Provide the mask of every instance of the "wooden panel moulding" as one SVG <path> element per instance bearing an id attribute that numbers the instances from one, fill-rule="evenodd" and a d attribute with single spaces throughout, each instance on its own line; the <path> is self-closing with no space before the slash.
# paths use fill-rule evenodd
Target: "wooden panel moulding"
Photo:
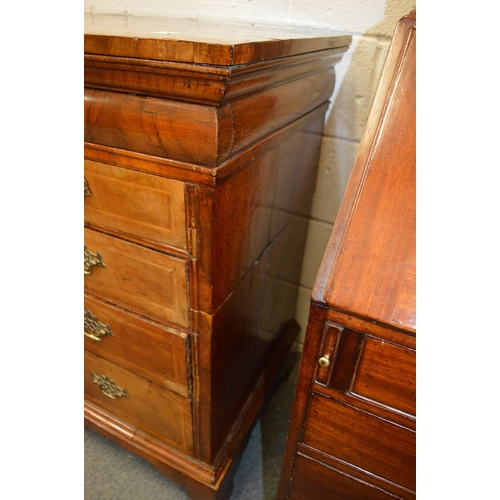
<path id="1" fill-rule="evenodd" d="M 328 51 L 314 52 L 297 56 L 245 65 L 227 67 L 215 66 L 200 66 L 182 63 L 103 56 L 86 54 L 84 58 L 84 75 L 85 87 L 179 100 L 196 103 L 220 106 L 235 99 L 271 88 L 288 81 L 316 74 L 322 71 L 334 72 L 332 66 L 341 60 L 344 49 L 333 49 Z"/>
<path id="2" fill-rule="evenodd" d="M 301 142 L 295 145 L 295 149 L 300 147 L 299 152 L 307 151 L 311 147 L 318 149 L 312 136 L 316 134 L 317 138 L 321 138 L 324 116 L 330 103 L 326 102 L 291 123 L 279 128 L 216 167 L 212 167 L 194 163 L 190 163 L 108 146 L 84 141 L 84 154 L 87 159 L 115 165 L 120 165 L 130 169 L 150 173 L 169 178 L 202 185 L 215 187 L 239 170 L 243 168 L 270 149 L 278 145 L 298 132 L 307 132 L 308 138 L 302 133 Z M 300 184 L 295 182 L 296 189 L 299 189 Z M 285 200 L 286 193 L 282 193 Z"/>
<path id="3" fill-rule="evenodd" d="M 327 101 L 333 90 L 334 82 L 334 73 L 323 72 L 251 95 L 220 107 L 206 106 L 185 102 L 132 95 L 95 89 L 85 89 L 85 122 L 84 139 L 88 142 L 184 162 L 214 167 L 220 165 L 226 160 L 267 136 L 308 113 Z"/>

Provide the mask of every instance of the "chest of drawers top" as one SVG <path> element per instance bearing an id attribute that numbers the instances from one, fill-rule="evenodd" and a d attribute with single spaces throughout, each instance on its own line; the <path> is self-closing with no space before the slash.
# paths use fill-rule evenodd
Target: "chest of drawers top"
<path id="1" fill-rule="evenodd" d="M 244 25 L 226 25 L 157 18 L 137 18 L 122 16 L 89 16 L 85 17 L 85 141 L 199 166 L 215 168 L 260 140 L 308 113 L 330 98 L 334 84 L 334 67 L 348 48 L 351 36 L 313 31 Z"/>
<path id="2" fill-rule="evenodd" d="M 228 24 L 207 21 L 153 17 L 141 17 L 86 14 L 85 19 L 85 54 L 134 58 L 155 61 L 210 65 L 224 67 L 234 67 L 317 51 L 347 47 L 352 37 L 319 30 L 249 24 Z"/>

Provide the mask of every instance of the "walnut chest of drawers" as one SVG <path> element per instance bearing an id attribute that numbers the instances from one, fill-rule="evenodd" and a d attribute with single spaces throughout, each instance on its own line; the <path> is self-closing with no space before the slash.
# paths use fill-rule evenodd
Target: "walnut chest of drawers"
<path id="1" fill-rule="evenodd" d="M 284 359 L 299 330 L 294 315 L 309 210 L 314 189 L 325 112 L 335 84 L 334 67 L 348 47 L 351 38 L 301 31 L 213 25 L 175 20 L 110 16 L 87 16 L 85 23 L 85 238 L 84 261 L 85 285 L 85 424 L 145 459 L 185 489 L 192 498 L 225 498 L 230 494 L 234 471 L 251 429 L 271 388 L 287 369 Z"/>
<path id="2" fill-rule="evenodd" d="M 316 500 L 414 499 L 416 492 L 416 331 L 415 278 L 415 77 L 416 15 L 414 11 L 398 23 L 340 209 L 313 289 L 309 319 L 301 361 L 278 496 L 279 499 Z"/>

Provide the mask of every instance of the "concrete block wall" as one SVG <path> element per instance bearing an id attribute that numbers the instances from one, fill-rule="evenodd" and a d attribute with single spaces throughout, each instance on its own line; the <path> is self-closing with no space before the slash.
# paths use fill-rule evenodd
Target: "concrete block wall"
<path id="1" fill-rule="evenodd" d="M 300 351 L 308 318 L 311 291 L 343 194 L 355 156 L 396 23 L 403 16 L 416 7 L 415 0 L 317 0 L 313 3 L 299 0 L 191 0 L 185 3 L 174 0 L 85 0 L 85 12 L 92 14 L 162 15 L 177 18 L 209 19 L 219 21 L 267 24 L 289 26 L 304 26 L 352 34 L 353 40 L 352 45 L 337 68 L 337 83 L 327 115 L 322 145 L 318 179 L 309 224 L 304 262 L 299 287 L 299 297 L 296 314 L 302 329 L 296 348 Z"/>

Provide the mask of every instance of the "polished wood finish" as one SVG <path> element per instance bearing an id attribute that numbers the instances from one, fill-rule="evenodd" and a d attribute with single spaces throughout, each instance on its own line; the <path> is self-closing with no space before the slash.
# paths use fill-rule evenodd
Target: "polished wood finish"
<path id="1" fill-rule="evenodd" d="M 335 82 L 334 66 L 348 47 L 350 37 L 286 30 L 284 36 L 274 32 L 175 23 L 175 33 L 167 34 L 171 20 L 93 16 L 86 18 L 85 56 L 85 242 L 88 259 L 98 262 L 85 277 L 85 306 L 88 317 L 102 325 L 102 339 L 85 336 L 85 424 L 147 460 L 186 490 L 193 499 L 225 499 L 230 495 L 234 473 L 248 436 L 274 386 L 291 368 L 285 361 L 299 330 L 294 316 L 308 217 L 314 190 L 325 114 Z M 120 395 L 116 400 L 102 392 L 117 390 Z M 99 329 L 91 323 L 87 330 Z"/>
<path id="2" fill-rule="evenodd" d="M 162 389 L 148 380 L 144 379 L 125 369 L 85 350 L 85 375 L 84 380 L 86 397 L 111 413 L 179 450 L 190 455 L 193 451 L 193 438 L 190 400 L 171 391 Z M 126 391 L 128 395 L 114 400 L 104 394 L 93 380 L 92 374 L 109 377 L 118 386 Z"/>
<path id="3" fill-rule="evenodd" d="M 313 499 L 344 500 L 347 498 L 355 498 L 358 500 L 394 500 L 394 496 L 367 483 L 345 475 L 333 468 L 321 462 L 304 455 L 297 454 L 297 465 L 294 477 L 294 500 L 309 500 Z"/>
<path id="4" fill-rule="evenodd" d="M 311 500 L 326 498 L 340 500 L 383 499 L 414 499 L 416 494 L 416 318 L 415 295 L 415 167 L 415 83 L 416 11 L 400 19 L 396 28 L 372 107 L 339 212 L 313 289 L 309 319 L 299 373 L 278 495 L 278 499 Z"/>
<path id="5" fill-rule="evenodd" d="M 85 294 L 84 301 L 85 311 L 91 313 L 97 322 L 109 326 L 113 336 L 106 335 L 100 340 L 96 340 L 89 335 L 85 335 L 85 349 L 145 378 L 152 380 L 160 386 L 187 397 L 191 395 L 192 389 L 188 364 L 190 357 L 190 336 L 186 333 L 151 321 L 115 306 L 105 303 L 90 295 Z"/>
<path id="6" fill-rule="evenodd" d="M 214 167 L 247 148 L 272 132 L 292 122 L 301 115 L 316 108 L 319 103 L 327 101 L 334 89 L 333 69 L 319 72 L 317 67 L 311 67 L 307 73 L 296 76 L 295 79 L 272 85 L 268 82 L 256 92 L 253 87 L 243 89 L 250 94 L 240 93 L 229 100 L 228 96 L 220 106 L 200 106 L 194 103 L 148 96 L 141 96 L 87 88 L 84 95 L 86 123 L 84 135 L 85 141 L 175 160 Z M 330 64 L 339 59 L 338 55 L 330 60 Z"/>
<path id="7" fill-rule="evenodd" d="M 234 66 L 265 61 L 306 53 L 341 47 L 347 47 L 350 43 L 350 36 L 337 36 L 314 29 L 302 29 L 295 27 L 271 26 L 248 24 L 234 24 L 196 20 L 187 20 L 156 17 L 141 17 L 106 15 L 95 16 L 87 14 L 85 18 L 85 53 L 134 58 L 141 60 L 153 60 L 213 65 L 218 66 Z M 207 68 L 206 73 L 217 72 L 219 68 Z"/>
<path id="8" fill-rule="evenodd" d="M 85 160 L 84 165 L 84 172 L 88 193 L 85 202 L 85 220 L 87 224 L 125 233 L 183 249 L 187 247 L 186 234 L 186 216 L 184 184 L 180 182 L 126 169 L 103 163 Z"/>
<path id="9" fill-rule="evenodd" d="M 86 246 L 90 251 L 100 253 L 106 267 L 99 267 L 90 275 L 85 277 L 85 289 L 94 295 L 112 299 L 117 303 L 147 315 L 157 320 L 170 322 L 187 327 L 189 322 L 188 313 L 187 280 L 187 261 L 89 229 L 85 228 L 84 235 Z"/>

